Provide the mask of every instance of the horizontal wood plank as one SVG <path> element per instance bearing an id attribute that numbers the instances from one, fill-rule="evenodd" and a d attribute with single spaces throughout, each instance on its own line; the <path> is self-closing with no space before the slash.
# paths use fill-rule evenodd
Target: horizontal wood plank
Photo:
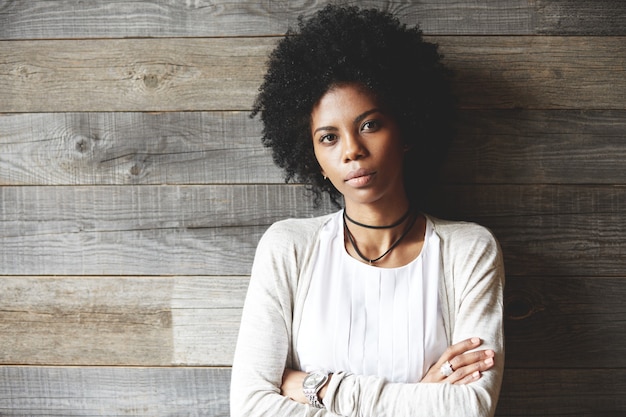
<path id="1" fill-rule="evenodd" d="M 230 370 L 226 368 L 66 368 L 0 367 L 0 414 L 15 416 L 39 416 L 56 417 L 77 416 L 128 417 L 152 415 L 186 415 L 216 417 L 227 417 L 229 413 L 228 397 L 230 376 Z M 505 374 L 496 417 L 521 416 L 526 417 L 537 416 L 618 417 L 626 413 L 626 401 L 622 394 L 626 388 L 623 376 L 624 369 L 543 370 L 539 369 L 524 370 L 508 369 Z"/>
<path id="2" fill-rule="evenodd" d="M 626 157 L 626 112 L 622 110 L 547 110 L 508 110 L 474 111 L 466 110 L 461 113 L 458 135 L 451 147 L 441 178 L 445 183 L 482 184 L 626 184 L 626 170 L 621 168 Z"/>
<path id="3" fill-rule="evenodd" d="M 166 39 L 79 40 L 33 41 L 0 41 L 0 89 L 3 93 L 0 102 L 0 112 L 85 111 L 233 110 L 250 109 L 260 82 L 269 49 L 276 41 L 271 38 L 237 38 L 187 39 Z"/>
<path id="4" fill-rule="evenodd" d="M 94 185 L 113 184 L 182 184 L 217 183 L 226 184 L 259 182 L 266 183 L 284 183 L 283 174 L 273 163 L 270 153 L 261 144 L 261 125 L 258 119 L 250 119 L 248 112 L 203 112 L 141 113 L 32 113 L 0 116 L 0 184 Z"/>
<path id="5" fill-rule="evenodd" d="M 85 417 L 109 417 L 186 416 L 229 417 L 229 402 L 230 368 L 143 368 L 99 367 L 77 368 L 37 367 L 0 367 L 0 416 Z"/>
<path id="6" fill-rule="evenodd" d="M 241 1 L 217 4 L 200 1 L 189 2 L 147 1 L 96 1 L 79 3 L 64 1 L 40 1 L 12 2 L 5 5 L 0 16 L 0 39 L 30 39 L 148 37 L 262 36 L 281 34 L 296 24 L 297 16 L 301 14 L 308 16 L 325 5 L 328 1 L 294 3 Z M 358 2 L 360 7 L 373 7 L 390 11 L 407 24 L 419 23 L 426 34 L 496 35 L 559 34 L 625 35 L 626 31 L 623 22 L 626 15 L 626 9 L 620 0 L 596 0 L 592 2 L 582 2 L 574 0 L 543 0 L 532 2 L 519 0 L 470 2 L 428 0 L 412 2 L 375 0 Z M 333 3 L 355 4 L 346 0 Z"/>
<path id="7" fill-rule="evenodd" d="M 139 113 L 59 113 L 7 114 L 0 117 L 0 185 L 204 184 L 267 183 L 283 183 L 283 173 L 275 166 L 269 153 L 260 143 L 261 125 L 258 119 L 250 119 L 247 112 L 195 112 Z M 467 110 L 461 111 L 458 137 L 451 147 L 448 162 L 443 171 L 443 182 L 449 184 L 626 184 L 626 170 L 621 169 L 626 156 L 626 110 Z"/>
<path id="8" fill-rule="evenodd" d="M 0 277 L 0 343 L 3 347 L 0 357 L 1 364 L 46 365 L 102 365 L 155 366 L 206 365 L 215 366 L 231 364 L 243 304 L 248 284 L 248 277 L 100 277 Z"/>
<path id="9" fill-rule="evenodd" d="M 626 204 L 626 186 L 545 185 L 525 186 L 512 185 L 470 186 L 449 186 L 440 189 L 433 198 L 432 212 L 444 218 L 475 221 L 491 229 L 499 240 L 503 250 L 507 274 L 519 276 L 547 275 L 562 276 L 624 276 L 626 257 L 624 250 L 626 228 L 622 218 L 623 208 Z"/>
<path id="10" fill-rule="evenodd" d="M 249 277 L 198 276 L 194 277 L 0 277 L 0 344 L 4 346 L 0 356 L 0 364 L 166 366 L 194 365 L 209 366 L 231 365 L 243 305 Z M 626 276 L 616 278 L 594 277 L 528 277 L 508 276 L 505 292 L 506 365 L 513 368 L 606 368 L 626 367 L 626 346 L 613 341 L 626 339 L 626 330 L 622 324 L 626 319 L 626 309 L 622 301 L 626 295 Z"/>
<path id="11" fill-rule="evenodd" d="M 626 380 L 624 376 L 625 368 L 610 367 L 605 369 L 505 369 L 503 385 L 497 409 L 496 416 L 543 417 L 547 416 L 562 417 L 566 416 L 579 417 L 622 417 L 626 412 L 626 399 L 622 394 L 626 389 Z"/>
<path id="12" fill-rule="evenodd" d="M 3 93 L 0 102 L 0 112 L 99 111 L 170 111 L 243 110 L 250 109 L 263 74 L 267 55 L 277 40 L 270 38 L 237 38 L 193 39 L 62 40 L 50 41 L 0 41 L 0 89 Z M 626 83 L 625 70 L 626 42 L 624 37 L 488 37 L 430 37 L 431 41 L 439 43 L 450 67 L 457 72 L 456 87 L 463 108 L 625 109 Z"/>
<path id="13" fill-rule="evenodd" d="M 535 6 L 535 29 L 538 33 L 556 35 L 626 35 L 626 30 L 626 4 L 620 0 L 594 0 L 590 1 L 570 0 L 538 0 L 533 2 Z"/>
<path id="14" fill-rule="evenodd" d="M 624 109 L 626 93 L 626 37 L 481 37 L 463 36 L 465 37 L 433 38 L 440 46 L 446 62 L 456 73 L 456 89 L 463 108 L 565 109 Z"/>
<path id="15" fill-rule="evenodd" d="M 291 185 L 192 186 L 0 187 L 2 233 L 0 237 L 0 274 L 13 275 L 198 275 L 248 275 L 258 239 L 272 222 L 289 217 L 310 217 L 335 210 L 327 203 L 315 210 L 303 186 Z M 508 271 L 512 275 L 599 276 L 622 276 L 626 263 L 624 252 L 626 186 L 544 186 L 494 185 L 490 186 L 456 186 L 442 189 L 444 198 L 433 213 L 448 218 L 474 220 L 492 229 L 502 244 Z"/>
<path id="16" fill-rule="evenodd" d="M 303 186 L 239 186 L 198 187 L 190 186 L 66 187 L 0 187 L 2 233 L 0 237 L 0 274 L 39 275 L 161 275 L 165 274 L 197 275 L 237 275 L 248 274 L 258 240 L 267 227 L 276 220 L 288 217 L 308 217 L 328 211 L 328 205 L 314 208 Z"/>
<path id="17" fill-rule="evenodd" d="M 65 1 L 44 1 L 12 2 L 5 6 L 0 17 L 0 39 L 45 39 L 79 37 L 84 38 L 153 37 L 264 36 L 282 34 L 291 26 L 295 26 L 299 15 L 309 16 L 329 1 L 315 1 L 300 3 L 271 1 L 267 2 L 243 1 L 214 3 L 203 1 L 173 2 L 145 0 L 132 2 L 114 1 L 95 1 L 77 4 Z M 532 34 L 534 9 L 527 1 L 515 0 L 492 2 L 478 2 L 424 1 L 416 2 L 367 0 L 358 2 L 358 6 L 366 8 L 373 7 L 392 12 L 408 25 L 418 22 L 426 33 L 450 34 Z M 333 3 L 356 4 L 346 0 Z M 605 10 L 601 9 L 595 13 L 604 14 Z M 579 20 L 584 23 L 584 15 Z"/>
<path id="18" fill-rule="evenodd" d="M 615 341 L 626 339 L 623 323 L 626 319 L 626 308 L 623 302 L 626 292 L 626 276 L 615 278 L 596 277 L 592 278 L 523 277 L 509 276 L 506 283 L 505 306 L 506 365 L 515 368 L 553 369 L 558 368 L 592 368 L 596 367 L 617 368 L 626 368 L 626 361 L 622 359 L 626 354 L 626 346 Z"/>

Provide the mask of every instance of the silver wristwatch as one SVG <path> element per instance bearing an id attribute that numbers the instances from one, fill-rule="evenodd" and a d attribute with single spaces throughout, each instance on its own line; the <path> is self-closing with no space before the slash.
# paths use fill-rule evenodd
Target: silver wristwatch
<path id="1" fill-rule="evenodd" d="M 328 374 L 319 371 L 315 371 L 307 374 L 303 381 L 303 391 L 305 396 L 309 402 L 313 407 L 320 408 L 324 408 L 324 406 L 319 400 L 318 393 L 328 380 Z"/>

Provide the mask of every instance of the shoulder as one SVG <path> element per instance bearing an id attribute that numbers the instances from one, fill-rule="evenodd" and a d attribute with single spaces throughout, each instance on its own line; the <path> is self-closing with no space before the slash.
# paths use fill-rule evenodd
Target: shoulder
<path id="1" fill-rule="evenodd" d="M 493 233 L 487 228 L 479 224 L 471 222 L 443 220 L 432 216 L 427 216 L 432 223 L 435 233 L 439 236 L 442 241 L 443 246 L 455 250 L 466 250 L 482 248 L 499 251 L 499 245 Z"/>
<path id="2" fill-rule="evenodd" d="M 494 234 L 487 228 L 477 223 L 461 221 L 444 220 L 428 215 L 426 217 L 432 222 L 435 233 L 436 233 L 449 244 L 466 244 L 470 242 L 482 242 L 486 244 L 492 244 L 497 243 Z"/>
<path id="3" fill-rule="evenodd" d="M 320 230 L 336 213 L 312 218 L 287 219 L 279 221 L 271 225 L 262 236 L 259 246 L 275 248 L 304 248 L 309 246 L 316 241 Z"/>

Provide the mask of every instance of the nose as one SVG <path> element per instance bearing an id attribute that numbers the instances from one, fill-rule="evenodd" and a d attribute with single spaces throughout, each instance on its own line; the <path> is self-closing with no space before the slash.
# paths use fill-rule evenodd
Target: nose
<path id="1" fill-rule="evenodd" d="M 344 147 L 344 162 L 347 162 L 361 159 L 362 158 L 367 155 L 367 150 L 364 146 L 359 136 L 355 134 L 346 134 L 343 141 Z"/>

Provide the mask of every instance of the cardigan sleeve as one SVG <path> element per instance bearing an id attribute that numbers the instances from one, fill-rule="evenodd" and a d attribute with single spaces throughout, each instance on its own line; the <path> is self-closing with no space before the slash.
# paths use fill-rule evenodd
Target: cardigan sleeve
<path id="1" fill-rule="evenodd" d="M 504 282 L 504 268 L 498 244 L 490 233 L 482 227 L 475 225 L 461 228 L 451 236 L 446 237 L 443 252 L 445 290 L 450 320 L 452 344 L 473 336 L 479 336 L 484 342 L 480 349 L 490 348 L 496 352 L 494 367 L 484 373 L 478 381 L 465 385 L 457 385 L 441 383 L 390 383 L 379 377 L 337 373 L 333 377 L 325 398 L 329 410 L 343 416 L 381 417 L 386 416 L 401 417 L 494 416 L 501 383 L 504 364 L 504 352 L 502 323 L 503 311 L 502 293 Z"/>
<path id="2" fill-rule="evenodd" d="M 293 304 L 299 271 L 298 264 L 296 236 L 303 230 L 293 230 L 295 226 L 290 223 L 280 222 L 269 228 L 260 241 L 255 255 L 250 282 L 243 310 L 233 364 L 231 382 L 230 403 L 231 417 L 279 416 L 329 417 L 334 415 L 325 409 L 318 409 L 298 403 L 279 394 L 286 363 L 291 363 L 291 350 Z"/>

